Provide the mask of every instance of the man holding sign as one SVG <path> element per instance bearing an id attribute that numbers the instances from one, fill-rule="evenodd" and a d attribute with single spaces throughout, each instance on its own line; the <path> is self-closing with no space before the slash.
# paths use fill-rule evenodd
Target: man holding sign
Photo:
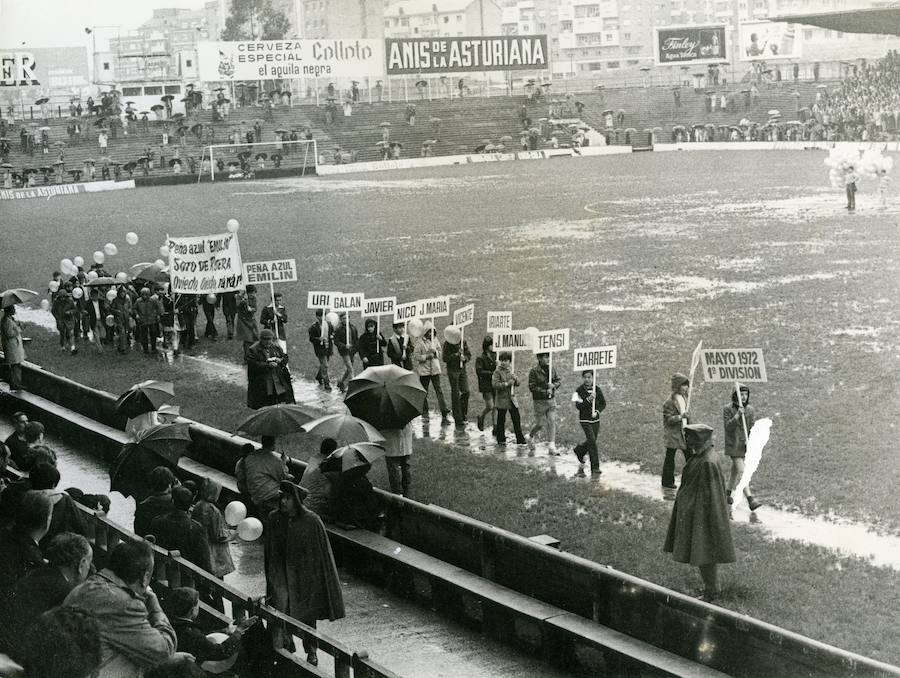
<path id="1" fill-rule="evenodd" d="M 557 402 L 555 398 L 556 391 L 562 382 L 555 369 L 551 371 L 549 353 L 539 353 L 537 357 L 537 364 L 530 370 L 528 384 L 533 399 L 535 422 L 530 431 L 529 440 L 534 443 L 534 436 L 546 425 L 549 455 L 559 456 L 555 443 L 557 419 Z"/>

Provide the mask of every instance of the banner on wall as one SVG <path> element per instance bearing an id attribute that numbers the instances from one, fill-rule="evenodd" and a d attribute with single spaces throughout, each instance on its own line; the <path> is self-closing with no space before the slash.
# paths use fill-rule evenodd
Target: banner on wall
<path id="1" fill-rule="evenodd" d="M 739 30 L 740 57 L 741 61 L 798 59 L 802 56 L 801 43 L 802 31 L 797 30 L 796 24 L 781 22 L 759 21 L 741 22 Z"/>
<path id="2" fill-rule="evenodd" d="M 444 73 L 449 72 L 512 70 L 544 70 L 549 68 L 549 56 L 547 35 L 478 36 L 433 38 L 390 38 L 385 40 L 386 68 L 387 75 Z"/>
<path id="3" fill-rule="evenodd" d="M 726 58 L 726 27 L 722 25 L 708 25 L 704 26 L 669 27 L 655 29 L 655 55 L 657 64 L 680 64 L 691 63 L 706 64 L 720 62 Z"/>
<path id="4" fill-rule="evenodd" d="M 83 47 L 59 47 L 57 48 L 26 48 L 14 50 L 0 50 L 0 87 L 39 87 L 51 90 L 86 87 L 90 84 L 87 49 Z"/>
<path id="5" fill-rule="evenodd" d="M 275 79 L 312 77 L 349 78 L 382 77 L 384 72 L 384 41 L 375 39 L 352 39 L 231 41 L 201 42 L 197 45 L 198 70 L 200 79 L 206 81 Z"/>

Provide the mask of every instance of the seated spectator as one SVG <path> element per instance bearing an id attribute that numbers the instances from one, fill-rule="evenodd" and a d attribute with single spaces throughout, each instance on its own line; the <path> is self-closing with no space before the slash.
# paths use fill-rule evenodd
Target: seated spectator
<path id="1" fill-rule="evenodd" d="M 201 486 L 199 499 L 191 509 L 191 517 L 205 529 L 210 551 L 210 572 L 217 577 L 222 578 L 235 570 L 230 551 L 229 542 L 231 535 L 221 510 L 216 506 L 222 487 L 215 481 L 207 476 Z"/>
<path id="2" fill-rule="evenodd" d="M 164 661 L 143 673 L 143 678 L 206 678 L 206 672 L 188 657 L 174 657 Z"/>
<path id="3" fill-rule="evenodd" d="M 172 590 L 166 601 L 171 615 L 172 624 L 177 634 L 177 646 L 179 650 L 191 654 L 197 663 L 226 660 L 236 655 L 240 648 L 240 640 L 247 629 L 257 621 L 256 617 L 247 618 L 237 624 L 235 629 L 224 642 L 217 643 L 209 639 L 196 623 L 200 608 L 200 595 L 195 589 L 188 587 L 180 587 Z"/>
<path id="4" fill-rule="evenodd" d="M 63 605 L 89 609 L 96 615 L 100 629 L 101 671 L 98 678 L 138 677 L 144 671 L 173 656 L 188 656 L 176 652 L 176 635 L 155 594 L 149 586 L 154 568 L 153 550 L 147 541 L 120 542 L 109 556 L 108 567 L 93 575 L 70 592 Z"/>
<path id="5" fill-rule="evenodd" d="M 77 503 L 92 510 L 101 511 L 108 514 L 111 506 L 110 497 L 104 494 L 87 494 L 77 487 L 66 488 L 65 492 Z"/>
<path id="6" fill-rule="evenodd" d="M 15 426 L 15 430 L 9 435 L 5 441 L 5 445 L 10 451 L 10 459 L 17 468 L 21 468 L 21 464 L 26 452 L 28 444 L 25 438 L 25 433 L 26 427 L 29 422 L 27 415 L 20 411 L 13 414 L 13 419 Z"/>
<path id="7" fill-rule="evenodd" d="M 32 570 L 15 585 L 11 593 L 9 604 L 0 609 L 0 622 L 4 627 L 4 637 L 15 637 L 20 648 L 25 636 L 21 632 L 45 612 L 60 605 L 71 590 L 87 578 L 92 564 L 92 550 L 86 538 L 77 534 L 68 532 L 54 536 L 44 551 L 49 566 Z"/>
<path id="8" fill-rule="evenodd" d="M 87 529 L 83 518 L 73 499 L 63 491 L 56 490 L 60 480 L 60 475 L 57 467 L 41 462 L 34 467 L 29 477 L 32 490 L 46 495 L 51 501 L 53 508 L 49 530 L 41 542 L 42 547 L 46 546 L 52 537 L 63 532 L 74 532 L 78 534 L 87 535 Z"/>
<path id="9" fill-rule="evenodd" d="M 152 494 L 137 505 L 134 521 L 134 531 L 137 535 L 142 537 L 149 533 L 152 520 L 158 516 L 168 512 L 173 509 L 171 489 L 178 481 L 168 467 L 160 466 L 153 469 L 150 474 L 149 483 Z"/>
<path id="10" fill-rule="evenodd" d="M 171 490 L 172 508 L 167 512 L 159 515 L 152 519 L 149 531 L 156 539 L 156 544 L 165 549 L 179 551 L 182 557 L 208 572 L 211 571 L 210 550 L 205 528 L 191 518 L 188 512 L 193 504 L 193 495 L 187 487 L 179 486 Z"/>
<path id="11" fill-rule="evenodd" d="M 333 522 L 333 492 L 331 474 L 327 475 L 321 471 L 320 466 L 321 462 L 337 449 L 337 443 L 334 439 L 326 438 L 321 442 L 319 452 L 308 459 L 306 468 L 298 484 L 309 492 L 304 501 L 304 506 L 315 513 L 325 522 Z"/>
<path id="12" fill-rule="evenodd" d="M 21 470 L 28 472 L 39 462 L 45 461 L 56 465 L 56 454 L 43 443 L 45 428 L 40 422 L 30 421 L 25 425 L 25 440 L 27 447 L 21 459 L 21 463 L 16 462 Z"/>
<path id="13" fill-rule="evenodd" d="M 101 666 L 100 624 L 93 612 L 80 607 L 57 607 L 42 614 L 24 635 L 22 659 L 28 678 L 89 678 L 111 675 L 104 671 L 97 673 Z"/>
<path id="14" fill-rule="evenodd" d="M 27 491 L 22 498 L 13 522 L 12 526 L 0 532 L 0 590 L 14 586 L 18 581 L 31 571 L 46 566 L 39 543 L 49 529 L 52 512 L 52 504 L 50 498 L 39 492 Z"/>

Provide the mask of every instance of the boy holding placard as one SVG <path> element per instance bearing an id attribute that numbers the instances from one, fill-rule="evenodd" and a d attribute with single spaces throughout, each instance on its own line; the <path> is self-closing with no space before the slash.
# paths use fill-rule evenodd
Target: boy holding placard
<path id="1" fill-rule="evenodd" d="M 684 426 L 691 424 L 687 410 L 688 395 L 690 388 L 690 380 L 684 374 L 676 373 L 671 378 L 672 396 L 663 403 L 664 442 L 666 449 L 665 458 L 662 473 L 662 487 L 666 489 L 675 489 L 675 459 L 677 451 L 681 450 L 684 454 L 685 447 Z"/>
<path id="2" fill-rule="evenodd" d="M 530 370 L 528 384 L 533 399 L 535 422 L 530 431 L 529 438 L 533 444 L 535 434 L 546 426 L 549 454 L 555 456 L 559 455 L 555 444 L 557 417 L 557 402 L 555 398 L 556 391 L 562 382 L 555 369 L 551 370 L 549 353 L 539 353 L 537 357 L 537 364 Z"/>
<path id="3" fill-rule="evenodd" d="M 582 374 L 583 382 L 573 394 L 572 399 L 579 413 L 579 421 L 585 436 L 585 442 L 575 447 L 575 453 L 578 458 L 580 467 L 583 468 L 585 452 L 589 455 L 591 475 L 600 475 L 598 450 L 596 441 L 599 433 L 599 416 L 606 406 L 605 398 L 600 388 L 594 384 L 594 370 L 584 370 Z"/>
<path id="4" fill-rule="evenodd" d="M 749 403 L 749 387 L 738 383 L 731 394 L 731 402 L 723 409 L 723 419 L 725 435 L 724 453 L 731 461 L 731 470 L 728 484 L 727 501 L 730 506 L 733 502 L 732 493 L 738 484 L 744 472 L 744 461 L 746 454 L 747 436 L 757 419 L 755 410 Z M 748 483 L 743 492 L 747 499 L 749 510 L 754 511 L 763 504 L 754 498 Z M 738 403 L 738 390 L 740 394 L 740 403 Z"/>

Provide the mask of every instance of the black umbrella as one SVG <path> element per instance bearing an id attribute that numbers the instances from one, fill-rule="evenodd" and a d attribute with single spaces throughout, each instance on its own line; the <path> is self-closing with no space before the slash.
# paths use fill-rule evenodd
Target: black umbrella
<path id="1" fill-rule="evenodd" d="M 178 165 L 183 164 L 181 160 L 177 158 L 173 158 L 168 161 L 169 167 L 174 167 L 177 163 Z"/>
<path id="2" fill-rule="evenodd" d="M 268 157 L 267 153 L 263 152 L 259 152 L 261 153 L 257 153 L 255 157 L 257 160 L 262 159 L 264 160 L 268 158 Z"/>
<path id="3" fill-rule="evenodd" d="M 190 424 L 184 422 L 179 423 L 159 424 L 142 431 L 135 436 L 135 443 L 142 447 L 155 453 L 173 464 L 177 464 L 178 458 L 182 456 L 191 442 L 189 431 Z"/>
<path id="4" fill-rule="evenodd" d="M 142 414 L 156 410 L 161 405 L 171 402 L 174 398 L 174 383 L 152 380 L 148 380 L 134 385 L 117 399 L 116 406 L 116 412 L 129 418 L 133 418 Z"/>
<path id="5" fill-rule="evenodd" d="M 267 435 L 276 436 L 292 434 L 303 431 L 302 426 L 312 420 L 312 416 L 299 406 L 292 404 L 278 404 L 260 408 L 247 417 L 238 425 L 236 433 L 244 433 L 250 435 Z"/>
<path id="6" fill-rule="evenodd" d="M 161 100 L 166 101 L 170 101 L 174 100 L 175 96 L 171 94 L 167 94 L 163 96 L 162 95 Z"/>
<path id="7" fill-rule="evenodd" d="M 415 83 L 416 88 L 417 87 L 427 87 L 428 85 L 427 81 L 425 80 L 420 80 Z"/>
<path id="8" fill-rule="evenodd" d="M 333 473 L 344 474 L 355 470 L 366 471 L 371 467 L 372 462 L 385 456 L 385 451 L 383 446 L 368 442 L 358 442 L 336 449 L 320 463 L 319 468 L 324 473 Z"/>
<path id="9" fill-rule="evenodd" d="M 414 418 L 420 416 L 425 400 L 425 392 L 417 376 L 413 373 L 393 365 L 368 368 L 351 380 L 344 402 L 352 414 L 380 429 L 393 428 L 401 428 Z"/>
<path id="10" fill-rule="evenodd" d="M 34 105 L 41 105 L 48 102 L 49 98 L 45 97 L 41 97 L 34 102 Z"/>

